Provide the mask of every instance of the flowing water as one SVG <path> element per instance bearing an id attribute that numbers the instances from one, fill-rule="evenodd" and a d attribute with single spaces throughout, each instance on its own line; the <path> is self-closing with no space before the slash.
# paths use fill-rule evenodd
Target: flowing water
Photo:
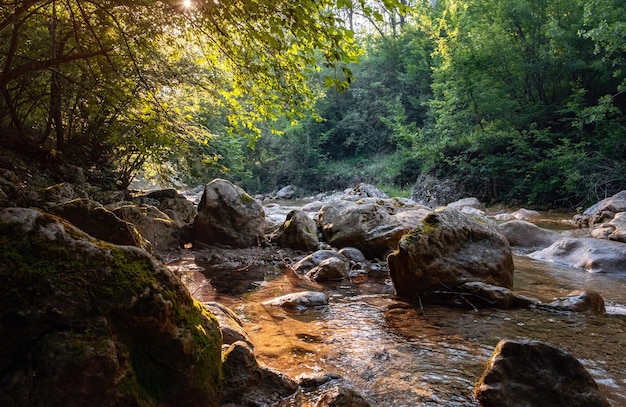
<path id="1" fill-rule="evenodd" d="M 396 297 L 385 270 L 374 270 L 351 281 L 324 286 L 331 299 L 327 306 L 297 311 L 262 305 L 264 301 L 294 290 L 276 270 L 268 269 L 261 273 L 263 281 L 251 281 L 245 277 L 228 277 L 229 283 L 219 286 L 225 276 L 196 273 L 191 285 L 199 299 L 218 301 L 232 308 L 241 317 L 254 345 L 258 360 L 295 378 L 299 375 L 330 372 L 340 375 L 351 386 L 367 398 L 373 406 L 478 406 L 471 394 L 496 344 L 502 339 L 535 339 L 547 342 L 567 351 L 581 361 L 598 383 L 603 393 L 614 407 L 626 405 L 626 358 L 622 355 L 626 345 L 626 268 L 624 276 L 592 274 L 579 270 L 538 262 L 518 253 L 515 257 L 515 291 L 547 302 L 578 289 L 592 289 L 602 294 L 607 306 L 607 315 L 589 315 L 531 309 L 499 310 L 484 308 L 476 310 L 469 303 L 467 309 L 433 305 L 407 304 Z M 311 406 L 316 395 L 312 393 L 303 395 L 301 406 Z"/>

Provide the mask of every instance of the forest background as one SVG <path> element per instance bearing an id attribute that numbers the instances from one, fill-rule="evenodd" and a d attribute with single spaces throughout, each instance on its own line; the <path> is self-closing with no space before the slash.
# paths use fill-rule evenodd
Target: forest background
<path id="1" fill-rule="evenodd" d="M 229 179 L 251 193 L 265 193 L 292 183 L 308 193 L 341 189 L 362 182 L 373 183 L 392 195 L 408 196 L 420 173 L 454 181 L 467 193 L 489 203 L 514 203 L 537 207 L 580 207 L 626 188 L 626 4 L 621 0 L 535 0 L 263 1 L 43 1 L 0 2 L 0 145 L 46 160 L 63 158 L 98 172 L 102 181 L 126 189 L 139 171 L 156 180 L 194 186 L 218 177 Z"/>

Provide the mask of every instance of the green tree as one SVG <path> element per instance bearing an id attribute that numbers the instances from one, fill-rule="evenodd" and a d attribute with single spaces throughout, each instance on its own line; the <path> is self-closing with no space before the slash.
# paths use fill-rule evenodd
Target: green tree
<path id="1" fill-rule="evenodd" d="M 127 186 L 134 172 L 147 160 L 168 156 L 188 141 L 188 135 L 206 133 L 194 114 L 186 114 L 180 107 L 197 105 L 196 99 L 209 100 L 219 113 L 225 115 L 232 132 L 258 136 L 260 123 L 277 119 L 279 113 L 295 119 L 311 108 L 315 95 L 307 83 L 307 72 L 315 72 L 319 56 L 331 67 L 342 61 L 353 61 L 357 50 L 351 32 L 339 24 L 332 7 L 337 4 L 332 0 L 291 2 L 262 0 L 217 2 L 202 0 L 186 2 L 176 0 L 128 1 L 28 0 L 0 3 L 0 127 L 9 139 L 5 143 L 17 143 L 41 150 L 67 154 L 80 149 L 80 156 L 114 163 L 121 171 L 120 187 Z M 336 83 L 350 78 L 351 73 L 346 69 Z"/>

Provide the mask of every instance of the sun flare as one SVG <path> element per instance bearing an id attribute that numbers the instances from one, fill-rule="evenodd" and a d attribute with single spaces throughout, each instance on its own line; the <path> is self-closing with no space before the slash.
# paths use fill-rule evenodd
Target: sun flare
<path id="1" fill-rule="evenodd" d="M 183 2 L 183 6 L 186 8 L 190 8 L 192 5 L 192 0 L 184 0 Z"/>

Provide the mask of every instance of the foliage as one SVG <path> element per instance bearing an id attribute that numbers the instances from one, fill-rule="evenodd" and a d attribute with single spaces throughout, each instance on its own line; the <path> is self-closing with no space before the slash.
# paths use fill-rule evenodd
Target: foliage
<path id="1" fill-rule="evenodd" d="M 333 0 L 292 2 L 263 0 L 218 2 L 197 0 L 191 2 L 156 0 L 127 1 L 28 0 L 0 3 L 0 126 L 4 134 L 3 144 L 17 144 L 56 154 L 61 153 L 99 164 L 114 162 L 120 173 L 120 187 L 126 187 L 137 170 L 149 159 L 159 165 L 180 155 L 178 148 L 189 143 L 204 143 L 211 134 L 225 131 L 223 125 L 213 129 L 200 119 L 196 109 L 201 103 L 226 122 L 231 132 L 258 137 L 261 123 L 276 120 L 278 115 L 292 119 L 300 117 L 311 108 L 316 93 L 308 86 L 306 73 L 315 72 L 320 60 L 330 68 L 339 67 L 339 63 L 354 61 L 358 51 L 351 32 L 340 25 L 331 7 L 336 5 Z M 348 69 L 341 69 L 341 76 L 330 76 L 326 81 L 343 88 L 353 75 Z M 394 7 L 396 1 L 386 1 L 387 6 Z"/>

